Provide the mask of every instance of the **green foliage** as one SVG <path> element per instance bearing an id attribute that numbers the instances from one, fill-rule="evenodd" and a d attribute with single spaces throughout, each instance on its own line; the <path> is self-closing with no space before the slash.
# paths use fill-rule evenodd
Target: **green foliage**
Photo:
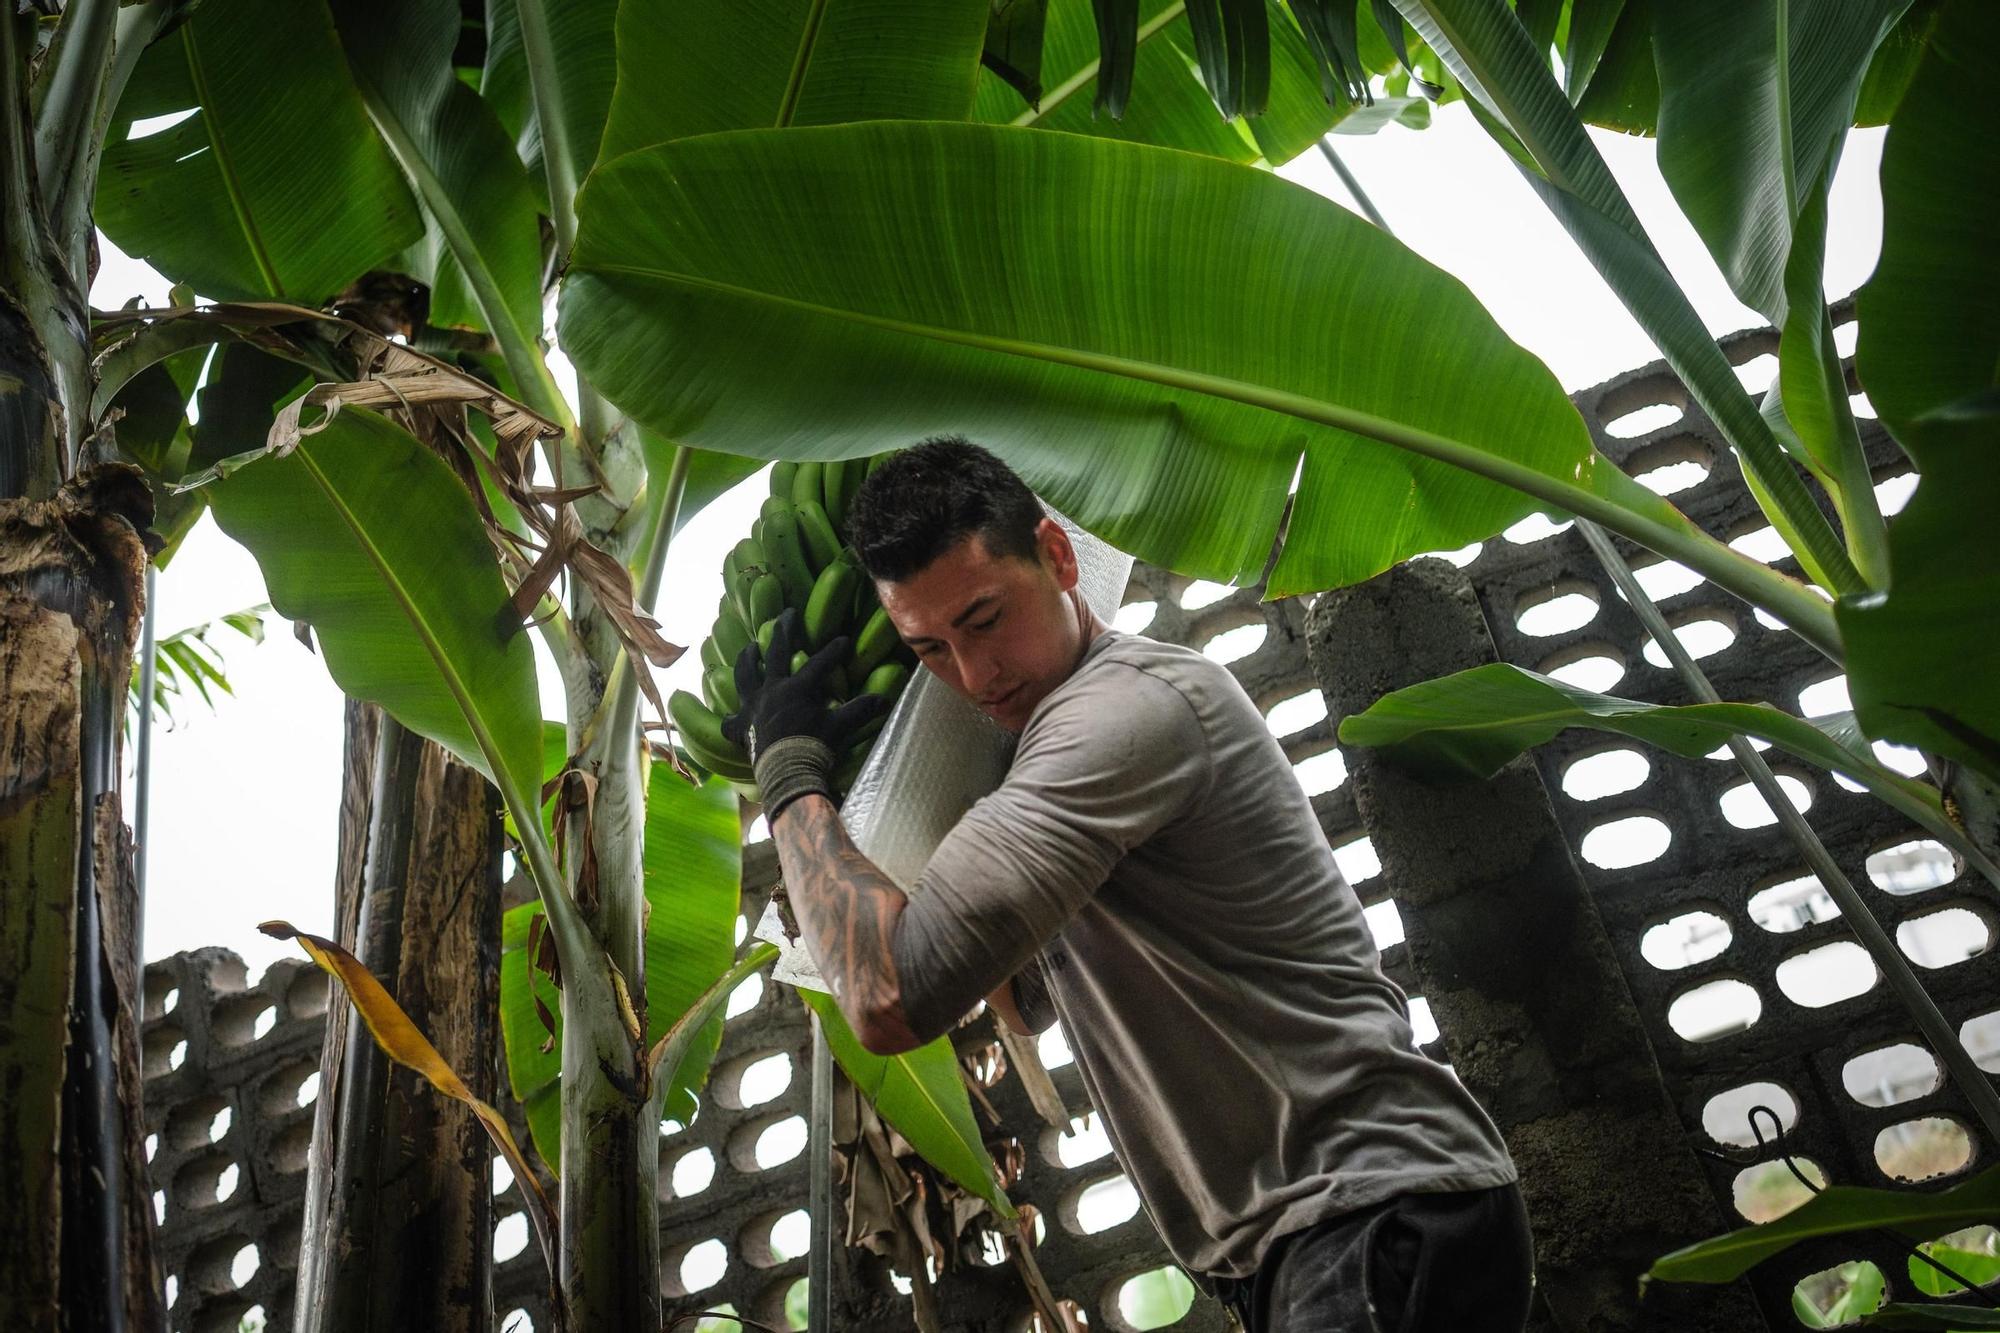
<path id="1" fill-rule="evenodd" d="M 620 6 L 617 52 L 621 75 L 601 149 L 604 160 L 664 141 L 725 130 L 823 124 L 878 118 L 961 119 L 970 110 L 986 24 L 987 0 L 933 0 L 918 6 L 898 0 L 827 0 L 822 7 L 789 0 L 713 0 L 702 4 L 647 0 Z"/>
<path id="2" fill-rule="evenodd" d="M 424 224 L 351 83 L 323 0 L 300 0 L 276 23 L 260 0 L 210 0 L 142 55 L 109 126 L 96 201 L 96 221 L 120 248 L 213 299 L 281 298 L 314 306 L 418 239 Z M 129 139 L 133 121 L 193 110 L 196 114 L 146 137 Z"/>
<path id="3" fill-rule="evenodd" d="M 1629 736 L 1688 758 L 1700 758 L 1725 745 L 1732 736 L 1753 736 L 1813 765 L 1848 777 L 1961 852 L 2000 888 L 2000 868 L 1971 844 L 1946 814 L 1937 788 L 1883 767 L 1845 713 L 1812 724 L 1765 704 L 1723 703 L 1664 707 L 1592 692 L 1507 664 L 1490 664 L 1394 691 L 1340 724 L 1339 737 L 1349 744 L 1386 747 L 1390 756 L 1413 767 L 1460 778 L 1484 779 L 1521 753 L 1575 726 Z"/>
<path id="4" fill-rule="evenodd" d="M 1883 254 L 1875 274 L 1860 296 L 1857 365 L 1871 400 L 1925 477 L 1890 533 L 1890 587 L 1880 596 L 1844 600 L 1837 612 L 1850 655 L 1850 687 L 1858 715 L 1869 732 L 1961 761 L 2000 781 L 2000 638 L 1991 631 L 1993 607 L 2000 606 L 2000 539 L 1991 516 L 2000 509 L 2000 393 L 2000 261 L 1985 219 L 2000 190 L 2000 162 L 1990 148 L 2000 132 L 2000 113 L 1987 98 L 1967 100 L 1954 93 L 1981 77 L 2000 48 L 2000 8 L 1977 0 L 1958 0 L 1944 8 L 1928 55 L 1890 126 L 1883 152 Z"/>
<path id="5" fill-rule="evenodd" d="M 1871 56 L 1907 5 L 1907 0 L 1755 0 L 1752 4 L 1668 4 L 1655 12 L 1654 42 L 1661 82 L 1659 165 L 1681 207 L 1739 296 L 1781 331 L 1779 384 L 1787 429 L 1779 434 L 1835 500 L 1856 566 L 1871 584 L 1883 581 L 1883 532 L 1824 304 L 1822 284 L 1828 192 Z"/>
<path id="6" fill-rule="evenodd" d="M 1306 459 L 1291 535 L 1272 581 L 1275 593 L 1353 582 L 1413 553 L 1487 537 L 1535 507 L 1515 490 L 1319 423 L 1398 423 L 1568 489 L 1594 456 L 1580 419 L 1547 370 L 1508 341 L 1463 288 L 1343 209 L 1260 171 L 1115 142 L 969 126 L 878 123 L 709 137 L 645 150 L 600 167 L 583 195 L 580 243 L 565 290 L 561 335 L 573 359 L 612 400 L 671 439 L 758 456 L 854 457 L 927 432 L 960 428 L 996 448 L 1054 504 L 1124 549 L 1187 572 L 1226 580 L 1255 575 L 1270 548 L 1293 469 Z M 693 387 L 749 376 L 760 391 L 712 400 Z M 1195 309 L 1187 293 L 1227 289 L 1232 299 Z M 1227 250 L 1194 243 L 1209 232 L 1232 236 Z"/>
<path id="7" fill-rule="evenodd" d="M 1829 1275 L 1832 1299 L 1823 1306 L 1806 1295 L 1807 1282 L 1802 1282 L 1792 1293 L 1793 1314 L 1804 1327 L 1816 1329 L 1832 1328 L 1854 1323 L 1881 1307 L 1886 1293 L 1886 1281 L 1879 1267 L 1871 1262 L 1861 1261 L 1843 1265 Z"/>
<path id="8" fill-rule="evenodd" d="M 1991 1226 L 1983 1226 L 1944 1237 L 1917 1248 L 1980 1287 L 2000 1280 L 2000 1250 L 1996 1250 L 1996 1240 L 2000 1240 Z M 1914 1256 L 1907 1261 L 1908 1274 L 1914 1286 L 1925 1295 L 1935 1297 L 1952 1295 L 1967 1289 L 1963 1284 L 1946 1276 L 1935 1267 Z"/>
<path id="9" fill-rule="evenodd" d="M 520 630 L 503 619 L 509 598 L 471 498 L 448 466 L 399 428 L 365 409 L 349 408 L 285 456 L 261 456 L 208 487 L 220 527 L 256 556 L 277 613 L 312 626 L 333 679 L 350 697 L 379 703 L 407 727 L 441 744 L 514 796 L 535 790 L 541 774 L 534 659 Z"/>
<path id="10" fill-rule="evenodd" d="M 225 672 L 225 655 L 219 643 L 211 640 L 211 634 L 223 639 L 222 630 L 229 630 L 254 644 L 264 641 L 264 614 L 270 610 L 269 604 L 260 604 L 161 636 L 155 641 L 156 663 L 151 705 L 159 719 L 174 724 L 176 703 L 185 703 L 191 690 L 212 710 L 217 704 L 210 687 L 232 696 L 234 692 Z M 142 666 L 135 661 L 132 672 L 126 727 L 129 736 L 138 710 L 148 704 L 141 696 Z"/>
<path id="11" fill-rule="evenodd" d="M 493 332 L 513 379 L 544 413 L 560 413 L 560 401 L 540 364 L 542 251 L 536 195 L 493 108 L 457 78 L 449 62 L 460 28 L 459 6 L 451 0 L 334 0 L 334 17 L 356 90 L 422 205 L 428 230 L 411 268 L 430 285 L 430 324 Z"/>
<path id="12" fill-rule="evenodd" d="M 739 906 L 741 847 L 736 798 L 726 784 L 716 780 L 695 788 L 664 763 L 653 763 L 647 780 L 644 861 L 647 1044 L 655 1044 L 730 965 Z M 555 982 L 538 970 L 531 972 L 528 946 L 532 924 L 545 913 L 540 901 L 511 908 L 503 922 L 500 1015 L 509 1085 L 526 1110 L 535 1147 L 553 1174 L 560 1169 L 561 1002 Z M 695 1093 L 704 1082 L 721 1037 L 723 1019 L 720 1014 L 702 1024 L 686 1054 L 671 1072 L 662 1114 L 684 1122 L 693 1118 Z M 567 764 L 563 724 L 548 721 L 543 727 L 544 774 L 552 780 Z M 545 1025 L 536 998 L 550 1017 Z"/>
<path id="13" fill-rule="evenodd" d="M 933 1166 L 969 1192 L 985 1200 L 1003 1220 L 1016 1212 L 1002 1189 L 973 1114 L 958 1063 L 948 1035 L 902 1055 L 882 1056 L 868 1051 L 853 1034 L 830 994 L 800 989 L 799 995 L 818 1017 L 834 1057 L 851 1082 L 894 1129 Z"/>
<path id="14" fill-rule="evenodd" d="M 1683 1248 L 1655 1261 L 1646 1279 L 1713 1283 L 1733 1281 L 1757 1263 L 1803 1240 L 1874 1228 L 1887 1229 L 1916 1243 L 2000 1216 L 2000 1168 L 1995 1166 L 1944 1192 L 1922 1193 L 1835 1185 L 1776 1221 L 1735 1231 Z"/>

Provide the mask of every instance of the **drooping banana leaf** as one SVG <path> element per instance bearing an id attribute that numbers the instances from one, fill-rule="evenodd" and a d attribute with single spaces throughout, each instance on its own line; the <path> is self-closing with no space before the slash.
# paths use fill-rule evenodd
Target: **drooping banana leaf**
<path id="1" fill-rule="evenodd" d="M 1945 812 L 1939 791 L 1929 784 L 1897 773 L 1878 762 L 1847 714 L 1812 724 L 1766 704 L 1726 703 L 1662 706 L 1587 691 L 1511 665 L 1489 664 L 1394 691 L 1340 724 L 1339 737 L 1348 744 L 1381 747 L 1395 760 L 1429 772 L 1484 780 L 1518 755 L 1575 726 L 1628 736 L 1688 758 L 1705 757 L 1738 735 L 1757 738 L 1822 769 L 1844 775 L 1965 855 L 1998 888 L 2000 868 L 1969 842 Z"/>
<path id="2" fill-rule="evenodd" d="M 423 230 L 417 207 L 351 84 L 324 0 L 299 0 L 278 21 L 260 0 L 210 0 L 141 56 L 109 125 L 96 198 L 95 220 L 120 248 L 211 299 L 279 298 L 316 306 L 417 240 Z M 174 125 L 132 139 L 134 122 L 194 111 Z"/>
<path id="3" fill-rule="evenodd" d="M 990 0 L 990 11 L 982 47 L 981 64 L 1010 86 L 1030 105 L 1038 104 L 1042 94 L 1041 76 L 1046 15 L 1049 0 Z"/>
<path id="4" fill-rule="evenodd" d="M 892 1056 L 875 1055 L 860 1044 L 829 994 L 802 989 L 797 993 L 819 1018 L 832 1053 L 851 1082 L 924 1159 L 967 1190 L 988 1202 L 1002 1219 L 1013 1216 L 1015 1210 L 1001 1188 L 990 1155 L 986 1152 L 950 1039 L 944 1036 L 912 1051 Z"/>
<path id="5" fill-rule="evenodd" d="M 451 0 L 333 0 L 335 20 L 356 91 L 424 209 L 430 270 L 418 275 L 431 283 L 429 323 L 492 332 L 516 387 L 538 410 L 559 420 L 568 414 L 540 356 L 542 247 L 537 198 L 493 109 L 457 77 L 450 61 L 460 28 L 459 6 Z"/>
<path id="6" fill-rule="evenodd" d="M 1908 0 L 1687 0 L 1659 7 L 1654 17 L 1654 46 L 1660 83 L 1659 164 L 1675 198 L 1740 298 L 1781 332 L 1779 384 L 1788 431 L 1778 435 L 1826 487 L 1841 518 L 1855 563 L 1872 585 L 1884 578 L 1884 530 L 1847 396 L 1822 287 L 1827 219 L 1827 197 L 1861 85 L 1877 49 L 1907 7 Z"/>
<path id="7" fill-rule="evenodd" d="M 1222 118 L 1201 79 L 1195 33 L 1179 0 L 1145 0 L 1137 6 L 1132 86 L 1122 116 L 1113 117 L 1093 107 L 1103 61 L 1090 0 L 1048 0 L 1044 41 L 1041 98 L 1029 102 L 995 73 L 983 74 L 973 118 L 987 123 L 1031 126 L 1172 147 L 1246 163 L 1262 159 L 1278 166 L 1304 152 L 1330 130 L 1371 133 L 1392 121 L 1419 128 L 1428 123 L 1428 107 L 1419 98 L 1377 97 L 1378 109 L 1350 96 L 1322 72 L 1311 43 L 1286 5 L 1270 0 L 1263 4 L 1269 37 L 1269 89 L 1262 112 L 1231 122 Z M 1359 71 L 1388 69 L 1394 61 L 1372 24 L 1361 24 Z"/>
<path id="8" fill-rule="evenodd" d="M 647 904 L 646 957 L 647 1043 L 657 1043 L 731 964 L 739 905 L 741 849 L 736 797 L 727 784 L 716 780 L 695 788 L 663 763 L 654 763 L 648 776 L 642 884 Z M 539 901 L 511 908 L 503 923 L 500 1011 L 507 1071 L 513 1093 L 526 1109 L 535 1146 L 553 1173 L 560 1164 L 561 1003 L 555 984 L 546 975 L 531 972 L 528 946 L 532 921 L 544 914 Z M 721 1037 L 722 1017 L 703 1020 L 675 1069 L 660 1071 L 669 1081 L 662 1113 L 683 1121 L 692 1117 L 695 1093 L 705 1081 Z M 554 778 L 566 761 L 564 723 L 543 723 L 545 777 Z M 541 1049 L 552 1034 L 556 1037 L 547 1053 Z"/>
<path id="9" fill-rule="evenodd" d="M 1108 140 L 973 125 L 881 123 L 710 136 L 642 150 L 601 166 L 585 192 L 582 236 L 565 288 L 561 333 L 572 358 L 617 405 L 673 440 L 757 456 L 859 457 L 942 431 L 963 431 L 1001 452 L 1049 501 L 1122 549 L 1203 578 L 1245 579 L 1262 569 L 1294 471 L 1304 462 L 1290 533 L 1269 585 L 1274 595 L 1359 581 L 1414 553 L 1480 540 L 1544 504 L 1586 512 L 1725 583 L 1787 602 L 1786 619 L 1831 627 L 1824 606 L 1788 591 L 1767 569 L 1696 534 L 1678 512 L 1602 460 L 1553 375 L 1505 337 L 1462 286 L 1344 209 L 1260 170 Z"/>
<path id="10" fill-rule="evenodd" d="M 1465 87 L 1474 113 L 1516 159 L 1528 180 L 1729 440 L 1743 465 L 1747 483 L 1810 577 L 1836 593 L 1865 587 L 1838 535 L 1824 517 L 1688 299 L 1667 269 L 1548 66 L 1548 55 L 1537 50 L 1504 0 L 1397 0 L 1397 4 Z"/>
<path id="11" fill-rule="evenodd" d="M 1890 528 L 1890 584 L 1881 595 L 1843 599 L 1837 613 L 1850 649 L 1850 688 L 1858 716 L 1869 732 L 1969 764 L 2000 781 L 2000 635 L 1994 632 L 1995 607 L 2000 607 L 2000 542 L 1993 519 L 2000 503 L 2000 266 L 1989 225 L 1992 199 L 2000 196 L 2000 161 L 1990 149 L 2000 134 L 2000 108 L 1958 94 L 1981 78 L 2000 49 L 2000 8 L 1973 0 L 1947 5 L 1923 63 L 1889 129 L 1883 153 L 1883 254 L 1874 276 L 1861 293 L 1857 365 L 1872 402 L 1923 473 L 1914 496 Z"/>
<path id="12" fill-rule="evenodd" d="M 1680 1249 L 1655 1261 L 1646 1280 L 1716 1283 L 1732 1281 L 1755 1265 L 1803 1240 L 1881 1228 L 1917 1243 L 2000 1215 L 2000 1168 L 1996 1166 L 1941 1194 L 1833 1185 L 1774 1222 L 1741 1229 Z"/>
<path id="13" fill-rule="evenodd" d="M 286 456 L 258 458 L 207 487 L 219 525 L 256 557 L 278 614 L 311 625 L 330 673 L 346 695 L 379 704 L 404 725 L 444 746 L 488 777 L 517 809 L 541 780 L 534 658 L 520 626 L 507 624 L 508 595 L 472 500 L 448 466 L 395 425 L 365 409 L 349 408 Z"/>

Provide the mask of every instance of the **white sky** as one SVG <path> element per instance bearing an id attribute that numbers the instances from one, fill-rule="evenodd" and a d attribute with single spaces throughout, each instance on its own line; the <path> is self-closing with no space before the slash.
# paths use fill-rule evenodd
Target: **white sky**
<path id="1" fill-rule="evenodd" d="M 254 974 L 291 950 L 255 933 L 258 921 L 283 917 L 303 929 L 330 933 L 342 741 L 342 700 L 322 665 L 278 622 L 260 648 L 222 635 L 235 694 L 211 714 L 196 701 L 182 705 L 176 727 L 155 729 L 144 941 L 149 960 L 203 945 L 224 945 L 242 954 Z M 1466 283 L 1510 335 L 1544 360 L 1572 392 L 1654 359 L 1658 354 L 1504 157 L 1458 105 L 1442 109 L 1427 132 L 1390 128 L 1374 138 L 1337 138 L 1336 146 L 1401 240 Z M 1721 332 L 1762 322 L 1738 302 L 1675 207 L 1655 165 L 1652 141 L 1598 134 L 1597 141 L 1672 269 L 1712 330 Z M 657 614 L 669 639 L 693 645 L 705 633 L 721 590 L 721 556 L 748 527 L 765 490 L 759 478 L 691 520 L 675 545 Z M 158 583 L 158 633 L 166 634 L 266 599 L 256 563 L 205 517 Z M 1829 296 L 1845 295 L 1866 279 L 1879 248 L 1880 220 L 1876 180 L 1882 131 L 1853 133 L 1833 191 L 1827 278 Z M 105 257 L 91 297 L 98 308 L 115 308 L 135 296 L 163 305 L 167 283 L 99 238 Z M 1303 155 L 1280 174 L 1345 204 L 1346 193 L 1316 152 Z M 691 650 L 680 666 L 661 674 L 661 689 L 693 688 L 698 665 Z M 560 691 L 545 656 L 540 658 L 545 716 L 560 716 Z M 128 816 L 135 786 L 127 777 Z"/>

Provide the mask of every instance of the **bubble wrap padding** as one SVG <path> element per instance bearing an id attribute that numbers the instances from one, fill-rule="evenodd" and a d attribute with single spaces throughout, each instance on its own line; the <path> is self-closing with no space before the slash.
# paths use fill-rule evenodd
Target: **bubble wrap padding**
<path id="1" fill-rule="evenodd" d="M 842 818 L 861 850 L 904 889 L 914 887 L 936 846 L 973 804 L 998 786 L 1005 775 L 1014 739 L 931 673 L 920 668 L 899 701 L 843 807 Z M 1132 559 L 1052 510 L 1047 511 L 1068 532 L 1079 562 L 1079 591 L 1093 611 L 1108 623 L 1116 614 L 1130 578 Z M 827 989 L 803 947 L 790 944 L 772 907 L 759 924 L 757 936 L 779 944 L 782 954 L 774 974 L 780 980 L 813 989 Z"/>

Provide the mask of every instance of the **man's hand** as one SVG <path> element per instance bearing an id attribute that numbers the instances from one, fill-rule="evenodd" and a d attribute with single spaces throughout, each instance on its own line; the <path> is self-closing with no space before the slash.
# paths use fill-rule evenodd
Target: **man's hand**
<path id="1" fill-rule="evenodd" d="M 789 607 L 780 617 L 773 632 L 769 660 L 760 664 L 760 650 L 755 641 L 745 646 L 735 665 L 735 680 L 742 709 L 723 722 L 724 733 L 751 757 L 766 816 L 774 825 L 781 810 L 802 795 L 817 794 L 833 799 L 832 776 L 853 735 L 882 712 L 889 702 L 882 697 L 865 693 L 836 708 L 827 707 L 826 680 L 836 665 L 848 655 L 849 640 L 843 637 L 827 644 L 795 673 L 790 670 L 794 656 L 806 646 L 807 637 L 800 611 Z"/>

